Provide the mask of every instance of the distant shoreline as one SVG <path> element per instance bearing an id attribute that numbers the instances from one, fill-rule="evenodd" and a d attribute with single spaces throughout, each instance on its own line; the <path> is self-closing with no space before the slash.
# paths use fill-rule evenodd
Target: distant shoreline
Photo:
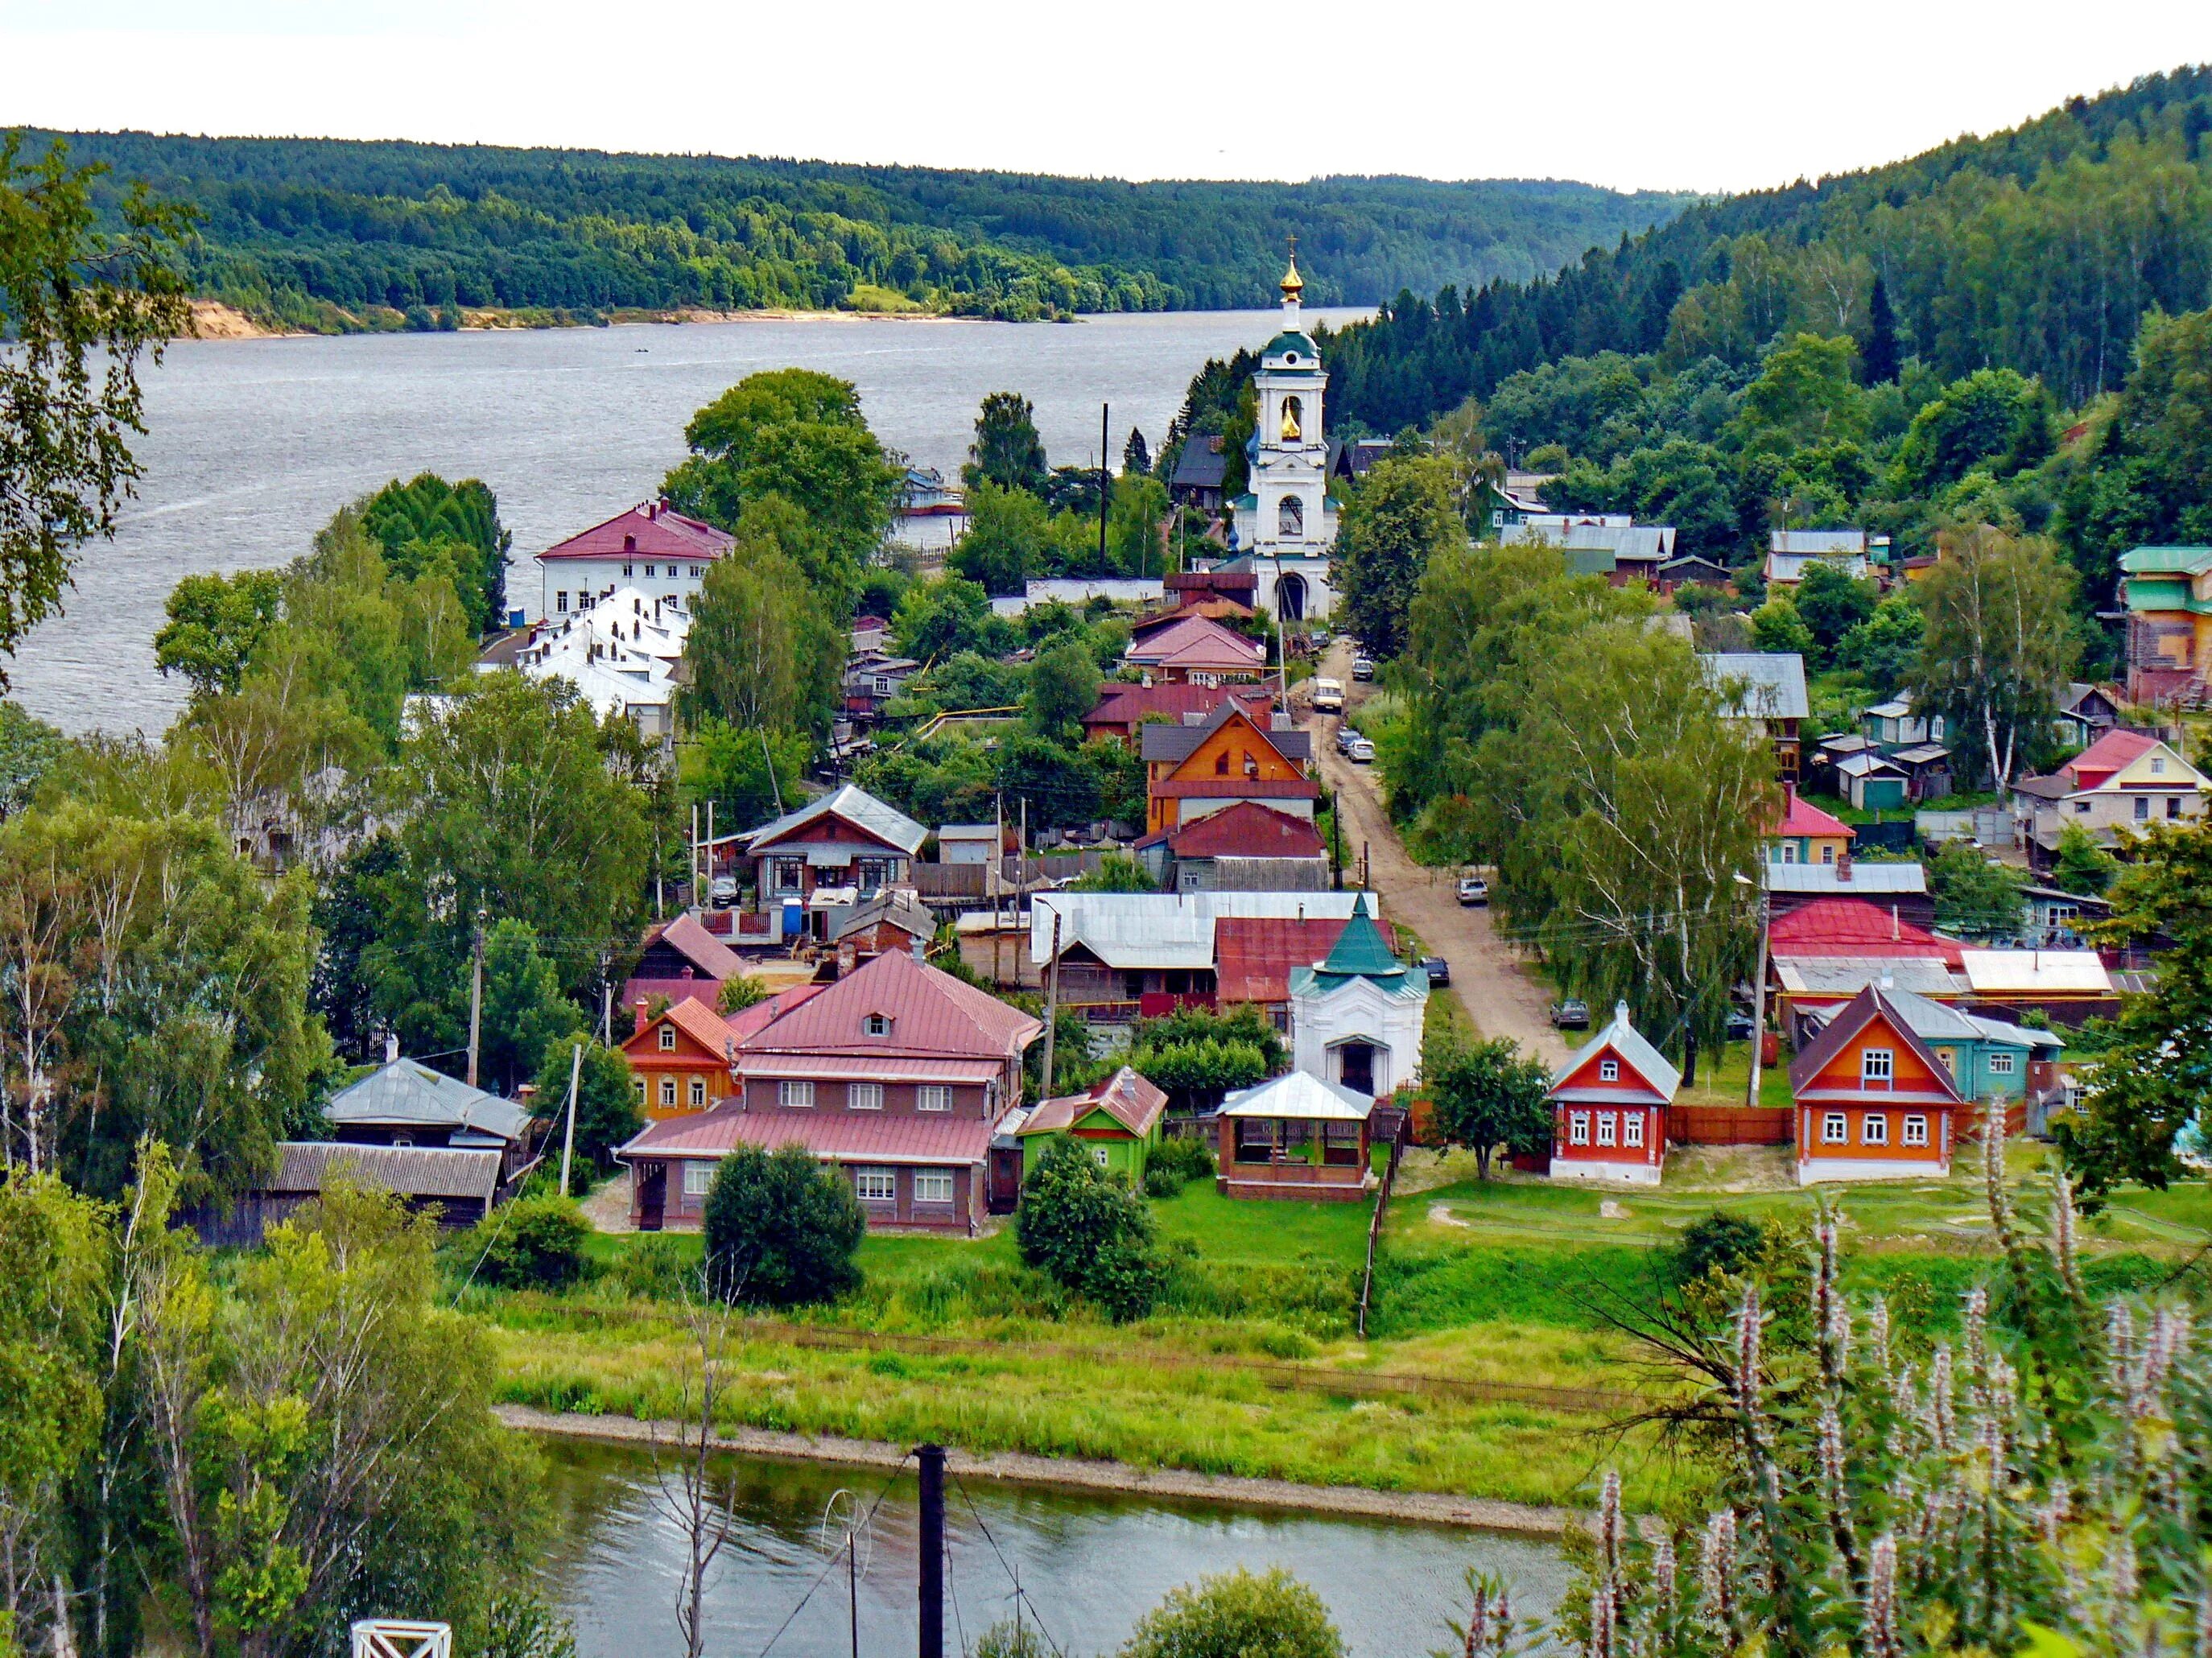
<path id="1" fill-rule="evenodd" d="M 1431 1492 L 1385 1491 L 1359 1486 L 1314 1485 L 1275 1479 L 1211 1474 L 1172 1468 L 1146 1469 L 1119 1462 L 1003 1452 L 978 1455 L 948 1447 L 947 1467 L 960 1475 L 1139 1496 L 1216 1502 L 1242 1506 L 1384 1519 L 1553 1539 L 1587 1523 L 1577 1511 Z M 714 1448 L 802 1461 L 890 1468 L 903 1465 L 909 1453 L 896 1444 L 746 1428 L 714 1435 Z M 674 1443 L 679 1424 L 617 1416 L 549 1412 L 518 1405 L 496 1405 L 494 1412 L 510 1428 L 526 1432 L 629 1444 Z"/>
<path id="2" fill-rule="evenodd" d="M 606 325 L 616 326 L 787 321 L 854 323 L 883 321 L 923 324 L 977 323 L 996 319 L 924 312 L 817 311 L 780 308 L 726 311 L 696 307 L 678 307 L 664 311 L 622 309 L 608 313 Z M 270 325 L 221 301 L 197 298 L 191 302 L 191 326 L 181 337 L 210 340 L 348 337 L 346 334 Z M 544 313 L 503 309 L 468 307 L 463 311 L 459 331 L 503 332 L 594 326 L 587 319 L 551 320 Z M 357 333 L 379 334 L 422 331 L 396 328 L 362 327 Z"/>

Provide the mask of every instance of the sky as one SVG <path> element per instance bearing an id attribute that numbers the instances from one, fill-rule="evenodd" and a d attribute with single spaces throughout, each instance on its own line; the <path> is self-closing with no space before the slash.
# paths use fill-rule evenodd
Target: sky
<path id="1" fill-rule="evenodd" d="M 954 1 L 894 6 L 872 0 L 592 3 L 545 0 L 0 0 L 0 125 L 518 143 L 968 167 L 1133 178 L 1304 179 L 1331 173 L 1576 179 L 1623 189 L 1741 190 L 1882 163 L 1968 132 L 1988 132 L 2144 73 L 2212 59 L 2212 4 L 2207 1 L 1865 0 L 1823 6 L 1730 0 L 1497 5 L 1480 0 L 1402 0 L 1389 9 L 1287 0 L 1231 4 L 1139 0 L 1079 9 Z"/>

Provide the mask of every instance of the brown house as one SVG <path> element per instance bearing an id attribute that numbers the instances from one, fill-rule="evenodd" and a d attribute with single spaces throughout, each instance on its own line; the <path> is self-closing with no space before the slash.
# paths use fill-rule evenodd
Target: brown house
<path id="1" fill-rule="evenodd" d="M 1226 696 L 1205 720 L 1195 724 L 1146 726 L 1140 732 L 1140 754 L 1146 765 L 1149 834 L 1178 829 L 1243 801 L 1255 803 L 1310 823 L 1319 789 L 1306 774 L 1312 748 L 1308 732 L 1290 727 L 1287 716 L 1257 717 L 1249 705 Z"/>
<path id="2" fill-rule="evenodd" d="M 927 836 L 924 827 L 859 787 L 847 784 L 740 838 L 744 855 L 752 867 L 759 910 L 781 918 L 782 935 L 822 937 L 826 926 L 826 909 L 834 903 L 849 904 L 908 882 L 912 863 Z"/>
<path id="3" fill-rule="evenodd" d="M 1224 698 L 1233 698 L 1245 704 L 1256 718 L 1265 719 L 1274 705 L 1273 689 L 1256 685 L 1224 688 L 1179 683 L 1144 685 L 1110 681 L 1101 686 L 1098 702 L 1082 720 L 1087 741 L 1112 737 L 1134 747 L 1141 727 L 1148 722 L 1179 725 L 1193 715 L 1202 719 L 1213 712 Z"/>
<path id="4" fill-rule="evenodd" d="M 717 1164 L 739 1145 L 801 1145 L 850 1180 L 871 1224 L 971 1230 L 991 1200 L 989 1145 L 1002 1119 L 1022 1101 L 1022 1054 L 1043 1029 L 1039 1021 L 904 953 L 884 953 L 734 1042 L 737 1093 L 706 1114 L 653 1124 L 619 1153 L 633 1171 L 633 1221 L 641 1230 L 698 1224 Z"/>
<path id="5" fill-rule="evenodd" d="M 688 912 L 648 930 L 640 961 L 623 989 L 621 1000 L 626 1007 L 659 995 L 672 1002 L 694 999 L 713 1008 L 718 1003 L 720 983 L 744 972 L 743 962 L 726 944 L 709 933 L 696 916 Z"/>

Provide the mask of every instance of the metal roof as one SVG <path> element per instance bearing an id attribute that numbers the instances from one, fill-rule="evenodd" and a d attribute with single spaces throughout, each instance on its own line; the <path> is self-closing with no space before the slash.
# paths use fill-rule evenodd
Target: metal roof
<path id="1" fill-rule="evenodd" d="M 1808 719 L 1809 701 L 1802 656 L 1795 653 L 1701 653 L 1699 659 L 1710 683 L 1721 689 L 1740 681 L 1743 686 L 1738 711 L 1745 717 L 1765 719 Z"/>
<path id="2" fill-rule="evenodd" d="M 1141 1138 L 1149 1133 L 1168 1107 L 1168 1095 L 1130 1066 L 1124 1065 L 1110 1076 L 1081 1093 L 1041 1101 L 1014 1132 L 1020 1136 L 1063 1131 L 1096 1110 L 1103 1110 L 1131 1135 Z"/>
<path id="3" fill-rule="evenodd" d="M 1987 1017 L 1929 999 L 1914 993 L 1892 988 L 1886 993 L 1890 1001 L 1907 1020 L 1916 1034 L 1927 1041 L 1993 1041 L 2033 1049 L 2062 1049 L 2064 1040 L 2052 1031 L 2036 1029 Z"/>
<path id="4" fill-rule="evenodd" d="M 837 1163 L 971 1166 L 983 1161 L 995 1126 L 981 1119 L 870 1112 L 749 1110 L 734 1102 L 703 1114 L 658 1121 L 617 1151 L 625 1162 L 644 1157 L 718 1161 L 743 1144 L 772 1149 L 799 1144 L 821 1160 Z"/>
<path id="5" fill-rule="evenodd" d="M 1866 532 L 1858 527 L 1815 530 L 1777 530 L 1770 532 L 1770 551 L 1775 554 L 1814 556 L 1864 552 L 1867 544 Z"/>
<path id="6" fill-rule="evenodd" d="M 886 1059 L 961 1058 L 1005 1060 L 1028 1045 L 1043 1029 L 1038 1020 L 903 951 L 879 955 L 739 1043 L 738 1069 L 751 1075 L 760 1057 L 770 1054 L 879 1055 Z M 892 1021 L 887 1035 L 874 1038 L 865 1032 L 864 1020 L 878 1013 Z"/>
<path id="7" fill-rule="evenodd" d="M 1360 894 L 1353 892 L 1206 891 L 1169 894 L 1119 894 L 1063 891 L 1036 894 L 1030 910 L 1031 962 L 1042 965 L 1050 961 L 1054 914 L 1061 916 L 1061 950 L 1081 944 L 1110 967 L 1205 968 L 1214 964 L 1214 922 L 1226 917 L 1347 920 Z"/>
<path id="8" fill-rule="evenodd" d="M 1942 959 L 1917 957 L 1776 956 L 1772 957 L 1773 969 L 1783 991 L 1795 996 L 1850 996 L 1887 980 L 1890 987 L 1931 995 L 1960 995 L 1966 993 L 1968 987 Z"/>
<path id="9" fill-rule="evenodd" d="M 834 814 L 881 841 L 912 855 L 920 849 L 928 833 L 924 827 L 890 805 L 854 785 L 847 784 L 742 836 L 749 851 L 757 851 L 824 817 Z"/>
<path id="10" fill-rule="evenodd" d="M 1884 862 L 1855 859 L 1850 866 L 1848 879 L 1843 878 L 1843 865 L 1763 863 L 1764 883 L 1770 891 L 1844 896 L 1872 895 L 1887 896 L 1923 893 L 1926 890 L 1925 871 L 1918 862 Z"/>
<path id="11" fill-rule="evenodd" d="M 1976 950 L 1964 952 L 1961 965 L 1970 986 L 1977 993 L 2055 993 L 2109 994 L 2113 991 L 2110 977 L 2096 950 Z"/>
<path id="12" fill-rule="evenodd" d="M 1680 1072 L 1633 1027 L 1626 1001 L 1617 1002 L 1613 1019 L 1553 1072 L 1549 1086 L 1556 1091 L 1585 1063 L 1607 1048 L 1614 1051 L 1668 1102 L 1672 1102 L 1680 1085 Z"/>
<path id="13" fill-rule="evenodd" d="M 1179 763 L 1188 757 L 1207 738 L 1239 716 L 1286 761 L 1301 762 L 1311 757 L 1310 734 L 1285 722 L 1279 729 L 1272 725 L 1274 716 L 1258 713 L 1223 689 L 1215 691 L 1220 701 L 1203 719 L 1194 723 L 1187 717 L 1178 724 L 1152 723 L 1140 726 L 1140 756 L 1146 762 Z"/>
<path id="14" fill-rule="evenodd" d="M 1374 1099 L 1303 1072 L 1294 1071 L 1260 1084 L 1226 1095 L 1219 1114 L 1225 1117 L 1334 1121 L 1366 1121 L 1373 1111 Z"/>
<path id="15" fill-rule="evenodd" d="M 475 1129 L 511 1142 L 520 1139 L 526 1128 L 530 1113 L 520 1103 L 486 1092 L 416 1060 L 403 1058 L 390 1062 L 332 1096 L 323 1113 L 333 1124 L 414 1126 Z"/>
<path id="16" fill-rule="evenodd" d="M 282 1142 L 276 1171 L 259 1189 L 281 1193 L 320 1193 L 340 1177 L 362 1187 L 421 1198 L 474 1199 L 489 1206 L 499 1182 L 503 1153 L 496 1150 L 364 1145 L 331 1142 Z"/>
<path id="17" fill-rule="evenodd" d="M 1501 534 L 1501 545 L 1546 544 L 1565 550 L 1611 552 L 1616 560 L 1657 564 L 1673 554 L 1676 531 L 1672 525 L 1615 525 L 1577 524 L 1558 526 L 1524 522 L 1505 526 Z"/>
<path id="18" fill-rule="evenodd" d="M 2139 546 L 2119 556 L 2120 568 L 2127 574 L 2180 574 L 2192 577 L 2212 570 L 2212 546 L 2193 545 Z"/>

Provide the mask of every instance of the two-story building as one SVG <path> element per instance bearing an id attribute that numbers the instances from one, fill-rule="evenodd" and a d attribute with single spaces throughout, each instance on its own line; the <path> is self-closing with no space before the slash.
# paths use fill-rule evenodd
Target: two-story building
<path id="1" fill-rule="evenodd" d="M 1147 683 L 1186 683 L 1211 687 L 1258 681 L 1267 671 L 1266 647 L 1206 616 L 1186 616 L 1138 641 L 1133 640 L 1124 653 L 1124 663 L 1140 671 Z"/>
<path id="2" fill-rule="evenodd" d="M 1802 762 L 1802 725 L 1810 716 L 1809 698 L 1802 656 L 1795 653 L 1702 653 L 1699 660 L 1707 679 L 1722 695 L 1727 716 L 1757 723 L 1773 745 L 1779 780 L 1794 786 L 1800 779 Z"/>
<path id="3" fill-rule="evenodd" d="M 686 997 L 672 1000 L 654 1017 L 648 999 L 641 997 L 633 1004 L 633 1031 L 621 1046 L 629 1065 L 638 1108 L 650 1120 L 700 1114 L 731 1095 L 733 1086 L 732 1066 L 733 1040 L 729 1025 L 711 1005 Z"/>
<path id="4" fill-rule="evenodd" d="M 928 835 L 925 827 L 858 786 L 846 784 L 738 839 L 741 853 L 751 865 L 759 912 L 781 917 L 782 936 L 823 936 L 829 908 L 852 905 L 887 888 L 908 884 L 913 861 Z"/>
<path id="5" fill-rule="evenodd" d="M 1881 987 L 1872 984 L 1859 991 L 1792 1060 L 1788 1072 L 1793 1100 L 1796 1178 L 1801 1186 L 1821 1181 L 1924 1178 L 1948 1175 L 1956 1126 L 1954 1118 L 1967 1103 L 1949 1070 L 1913 1029 L 1911 1021 Z"/>
<path id="6" fill-rule="evenodd" d="M 1768 831 L 1765 839 L 1768 862 L 1783 865 L 1832 865 L 1847 859 L 1856 831 L 1838 818 L 1800 799 L 1794 786 L 1786 786 L 1784 814 Z"/>
<path id="7" fill-rule="evenodd" d="M 2114 728 L 2048 776 L 2024 778 L 2014 785 L 2015 809 L 2033 867 L 2047 870 L 2054 860 L 2060 835 L 2069 823 L 2090 832 L 2101 844 L 2112 845 L 2120 829 L 2140 830 L 2154 823 L 2201 816 L 2205 808 L 2206 778 L 2162 739 L 2146 732 Z"/>
<path id="8" fill-rule="evenodd" d="M 560 617 L 589 607 L 593 598 L 618 587 L 634 587 L 672 610 L 690 613 L 708 568 L 734 544 L 730 533 L 673 510 L 665 500 L 644 502 L 549 548 L 536 556 L 541 573 L 540 617 Z"/>
<path id="9" fill-rule="evenodd" d="M 1287 715 L 1262 716 L 1241 700 L 1225 697 L 1202 721 L 1144 726 L 1139 729 L 1140 753 L 1147 769 L 1147 832 L 1156 834 L 1177 829 L 1240 803 L 1251 803 L 1311 823 L 1319 786 L 1307 775 L 1311 750 L 1310 733 L 1291 726 Z"/>
<path id="10" fill-rule="evenodd" d="M 2163 701 L 2203 684 L 2212 666 L 2212 545 L 2140 546 L 2120 556 L 2121 595 L 2128 616 L 2125 649 L 2128 698 L 2136 701 Z"/>
<path id="11" fill-rule="evenodd" d="M 641 1230 L 699 1224 L 717 1165 L 739 1145 L 801 1145 L 848 1179 L 871 1224 L 971 1230 L 992 1201 L 990 1143 L 1006 1116 L 1023 1102 L 1023 1053 L 1043 1031 L 1040 1021 L 905 953 L 884 953 L 732 1042 L 736 1092 L 704 1114 L 656 1121 L 620 1151 L 633 1173 L 632 1220 Z"/>

